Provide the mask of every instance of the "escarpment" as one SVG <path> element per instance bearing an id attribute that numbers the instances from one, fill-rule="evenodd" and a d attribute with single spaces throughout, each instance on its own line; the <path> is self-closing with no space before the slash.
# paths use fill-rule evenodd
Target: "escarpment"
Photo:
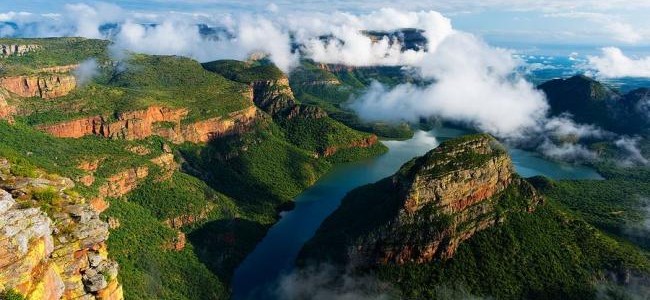
<path id="1" fill-rule="evenodd" d="M 103 116 L 96 116 L 68 121 L 56 124 L 39 126 L 40 129 L 57 137 L 77 138 L 89 135 L 96 135 L 114 139 L 140 140 L 153 135 L 164 137 L 175 143 L 190 142 L 196 143 L 205 142 L 218 137 L 247 131 L 254 123 L 257 118 L 257 109 L 253 106 L 243 110 L 231 113 L 224 117 L 216 117 L 189 123 L 183 123 L 188 111 L 182 108 L 178 109 L 156 106 L 152 106 L 146 109 L 118 114 L 116 121 L 111 122 Z"/>
<path id="2" fill-rule="evenodd" d="M 76 86 L 76 80 L 74 76 L 68 74 L 48 73 L 50 74 L 36 75 L 29 75 L 0 78 L 0 87 L 20 97 L 39 97 L 45 99 L 51 99 L 61 97 L 70 93 Z"/>
<path id="3" fill-rule="evenodd" d="M 70 190 L 74 185 L 71 180 L 37 171 L 34 178 L 13 175 L 9 161 L 0 158 L 0 290 L 12 290 L 30 299 L 105 299 L 118 300 L 123 298 L 121 285 L 117 280 L 118 266 L 116 262 L 108 258 L 106 242 L 109 234 L 108 224 L 101 220 L 98 215 L 85 200 Z"/>
<path id="4" fill-rule="evenodd" d="M 476 233 L 504 221 L 510 211 L 533 211 L 541 200 L 532 186 L 515 174 L 510 157 L 501 145 L 489 135 L 474 135 L 448 141 L 421 157 L 408 162 L 393 176 L 370 186 L 351 192 L 343 201 L 341 206 L 323 225 L 312 241 L 306 245 L 301 257 L 339 260 L 354 266 L 366 266 L 390 264 L 423 263 L 438 259 L 448 259 L 453 257 L 459 245 Z M 330 247 L 337 250 L 332 255 L 314 254 L 315 247 Z M 353 215 L 355 219 L 349 220 L 344 217 Z M 335 228 L 347 228 L 342 231 Z"/>
<path id="5" fill-rule="evenodd" d="M 29 44 L 0 44 L 0 57 L 5 58 L 11 56 L 22 56 L 30 52 L 36 51 L 41 48 L 39 45 Z"/>

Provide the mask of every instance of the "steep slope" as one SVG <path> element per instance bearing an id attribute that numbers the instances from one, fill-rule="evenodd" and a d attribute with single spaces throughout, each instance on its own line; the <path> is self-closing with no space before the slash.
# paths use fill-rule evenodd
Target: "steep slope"
<path id="1" fill-rule="evenodd" d="M 611 131 L 622 133 L 640 133 L 644 132 L 649 121 L 647 114 L 647 90 L 639 89 L 624 95 L 597 81 L 583 75 L 579 75 L 564 79 L 556 79 L 543 83 L 539 87 L 546 95 L 553 115 L 558 115 L 569 112 L 577 123 L 594 124 Z"/>
<path id="2" fill-rule="evenodd" d="M 559 208 L 555 202 L 544 204 L 542 198 L 531 184 L 514 174 L 509 156 L 495 140 L 485 135 L 472 135 L 448 141 L 425 155 L 406 164 L 394 176 L 350 192 L 339 207 L 322 225 L 314 237 L 301 251 L 299 265 L 330 263 L 358 274 L 374 276 L 398 289 L 405 298 L 437 298 L 447 289 L 457 289 L 477 295 L 508 299 L 532 298 L 539 299 L 589 299 L 595 296 L 597 285 L 609 280 L 615 284 L 630 283 L 625 278 L 648 275 L 650 264 L 647 257 L 637 248 L 610 238 L 582 220 Z"/>
<path id="3" fill-rule="evenodd" d="M 281 127 L 289 141 L 295 145 L 311 152 L 318 157 L 331 157 L 335 161 L 347 161 L 376 155 L 386 150 L 380 143 L 376 136 L 353 130 L 329 117 L 327 113 L 318 106 L 306 105 L 298 103 L 291 88 L 289 78 L 273 65 L 266 60 L 243 62 L 225 60 L 203 63 L 205 69 L 223 76 L 249 85 L 251 89 L 252 99 L 256 106 L 272 116 L 275 122 Z"/>
<path id="4" fill-rule="evenodd" d="M 361 191 L 352 192 L 337 212 L 341 214 L 358 213 L 365 215 L 376 214 L 370 223 L 368 219 L 361 217 L 352 224 L 341 224 L 351 221 L 334 213 L 323 225 L 311 244 L 321 247 L 331 239 L 336 238 L 331 247 L 339 251 L 331 258 L 355 265 L 403 264 L 412 262 L 423 263 L 438 259 L 450 259 L 462 241 L 469 239 L 474 234 L 505 220 L 508 211 L 513 209 L 532 211 L 541 200 L 531 186 L 514 174 L 511 161 L 504 149 L 491 137 L 484 135 L 476 135 L 449 141 L 421 157 L 408 162 L 392 177 L 378 182 L 374 187 L 382 191 L 371 195 L 384 194 L 363 213 L 355 210 L 361 208 L 357 202 L 368 204 Z M 508 208 L 501 204 L 501 196 L 513 193 L 523 197 L 515 207 Z M 350 227 L 341 237 L 334 237 L 337 233 L 329 227 L 339 227 Z M 348 206 L 353 207 L 355 212 L 345 210 Z M 306 245 L 305 253 L 309 253 L 310 245 Z M 365 187 L 361 190 L 369 190 L 373 187 Z M 348 249 L 340 249 L 344 244 Z M 346 241 L 340 246 L 341 239 Z"/>
<path id="5" fill-rule="evenodd" d="M 350 111 L 346 104 L 353 96 L 362 94 L 374 80 L 390 86 L 400 83 L 416 81 L 410 77 L 408 72 L 404 72 L 401 67 L 353 67 L 338 65 L 321 64 L 304 60 L 290 75 L 291 86 L 296 96 L 302 103 L 319 106 L 328 112 L 332 118 L 355 129 L 367 132 L 371 132 L 383 137 L 396 138 L 406 138 L 411 137 L 413 133 L 408 124 L 394 124 L 382 122 L 366 122 L 359 119 L 354 112 Z"/>

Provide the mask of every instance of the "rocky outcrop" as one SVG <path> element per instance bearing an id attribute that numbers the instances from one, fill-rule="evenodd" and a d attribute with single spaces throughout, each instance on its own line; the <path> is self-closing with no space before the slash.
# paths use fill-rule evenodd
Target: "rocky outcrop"
<path id="1" fill-rule="evenodd" d="M 41 48 L 39 45 L 29 44 L 0 44 L 0 57 L 5 58 L 11 56 L 22 56 L 30 52 L 36 51 Z"/>
<path id="2" fill-rule="evenodd" d="M 201 221 L 206 220 L 210 216 L 210 212 L 214 209 L 214 205 L 209 204 L 198 213 L 192 214 L 185 214 L 170 218 L 164 221 L 163 223 L 170 228 L 179 229 L 185 226 L 194 224 Z"/>
<path id="3" fill-rule="evenodd" d="M 317 106 L 305 105 L 296 105 L 286 111 L 285 116 L 288 119 L 299 118 L 318 119 L 323 118 L 328 116 L 327 112 L 321 108 Z"/>
<path id="4" fill-rule="evenodd" d="M 76 80 L 74 76 L 67 74 L 50 74 L 46 75 L 20 76 L 0 78 L 0 87 L 20 97 L 39 97 L 45 99 L 51 99 L 64 96 L 70 93 L 76 86 Z"/>
<path id="5" fill-rule="evenodd" d="M 175 161 L 173 153 L 165 153 L 161 155 L 150 160 L 154 164 L 161 168 L 161 172 L 158 176 L 158 180 L 162 181 L 170 179 L 174 172 L 180 169 L 179 164 Z"/>
<path id="6" fill-rule="evenodd" d="M 0 290 L 11 289 L 31 299 L 105 299 L 118 300 L 123 299 L 121 284 L 117 281 L 118 265 L 108 257 L 106 242 L 108 235 L 108 226 L 88 204 L 73 192 L 65 192 L 74 186 L 71 180 L 38 171 L 36 179 L 17 176 L 11 173 L 8 162 L 0 158 Z"/>
<path id="7" fill-rule="evenodd" d="M 197 143 L 206 142 L 218 137 L 244 132 L 250 129 L 257 118 L 257 111 L 254 106 L 232 113 L 225 117 L 217 117 L 186 124 L 180 123 L 188 114 L 187 109 L 175 109 L 157 106 L 153 106 L 146 109 L 118 114 L 117 121 L 111 122 L 101 116 L 97 116 L 73 120 L 51 125 L 43 125 L 38 128 L 57 137 L 78 138 L 89 135 L 96 135 L 114 139 L 140 140 L 153 135 L 164 137 L 175 143 L 190 142 Z"/>
<path id="8" fill-rule="evenodd" d="M 13 117 L 12 117 L 15 113 L 16 111 L 14 107 L 10 105 L 7 101 L 8 95 L 0 89 L 0 120 L 6 120 L 13 121 Z"/>
<path id="9" fill-rule="evenodd" d="M 316 155 L 318 157 L 327 157 L 331 156 L 335 154 L 339 151 L 343 149 L 358 148 L 369 148 L 375 145 L 379 142 L 378 137 L 373 134 L 364 138 L 345 145 L 333 146 L 328 147 Z"/>
<path id="10" fill-rule="evenodd" d="M 170 242 L 166 243 L 163 248 L 167 250 L 177 251 L 181 251 L 185 248 L 186 242 L 186 237 L 184 233 L 182 232 L 177 232 L 177 236 L 173 238 Z"/>
<path id="11" fill-rule="evenodd" d="M 505 193 L 507 189 L 516 189 L 517 193 L 523 195 L 525 203 L 521 208 L 531 212 L 541 199 L 530 185 L 517 177 L 514 172 L 511 160 L 505 149 L 492 138 L 486 135 L 475 135 L 447 142 L 423 156 L 406 164 L 392 179 L 400 205 L 396 217 L 374 234 L 360 239 L 349 253 L 352 262 L 359 264 L 402 264 L 411 262 L 423 263 L 436 259 L 447 259 L 452 257 L 460 244 L 478 232 L 504 220 L 506 208 L 499 208 L 499 194 Z"/>
<path id="12" fill-rule="evenodd" d="M 439 259 L 444 260 L 453 257 L 459 245 L 476 233 L 504 221 L 511 212 L 532 212 L 541 200 L 534 188 L 515 174 L 511 160 L 504 148 L 494 139 L 487 135 L 472 135 L 445 142 L 430 152 L 405 164 L 396 174 L 372 185 L 351 192 L 343 201 L 340 207 L 323 224 L 312 241 L 307 244 L 301 255 L 301 259 L 331 260 L 353 266 L 373 266 L 391 264 L 424 263 Z M 334 249 L 324 254 L 317 249 Z"/>
<path id="13" fill-rule="evenodd" d="M 287 109 L 294 107 L 296 103 L 293 93 L 289 85 L 289 81 L 287 77 L 285 77 L 275 80 L 261 80 L 252 82 L 251 85 L 253 92 L 253 102 L 262 110 L 272 115 L 275 115 Z"/>
<path id="14" fill-rule="evenodd" d="M 135 167 L 117 173 L 107 178 L 107 182 L 99 188 L 99 196 L 103 198 L 106 197 L 118 198 L 126 194 L 136 188 L 141 180 L 145 178 L 149 175 L 149 169 L 143 166 L 141 167 Z"/>

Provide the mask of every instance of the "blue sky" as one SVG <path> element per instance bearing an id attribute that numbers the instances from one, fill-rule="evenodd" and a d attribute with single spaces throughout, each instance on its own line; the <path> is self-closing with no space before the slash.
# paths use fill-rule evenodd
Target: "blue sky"
<path id="1" fill-rule="evenodd" d="M 650 6 L 650 0 L 572 0 L 485 0 L 481 1 L 469 0 L 444 0 L 438 1 L 416 0 L 399 1 L 398 9 L 413 10 L 437 10 L 452 20 L 454 28 L 479 35 L 494 45 L 524 50 L 532 53 L 550 51 L 565 52 L 569 49 L 580 49 L 584 51 L 590 51 L 607 46 L 615 46 L 640 55 L 650 54 Z M 395 7 L 396 1 L 324 0 L 297 1 L 283 0 L 272 1 L 250 0 L 243 1 L 225 0 L 187 0 L 183 1 L 155 0 L 138 1 L 132 0 L 109 1 L 130 12 L 151 13 L 175 12 L 220 14 L 225 13 L 250 13 L 269 14 L 269 6 L 277 8 L 277 13 L 302 11 L 317 12 L 328 12 L 336 10 L 354 13 L 363 13 L 386 7 Z M 93 3 L 93 1 L 37 0 L 3 1 L 0 5 L 0 13 L 17 12 L 28 12 L 36 14 L 64 13 L 65 4 L 80 3 Z"/>

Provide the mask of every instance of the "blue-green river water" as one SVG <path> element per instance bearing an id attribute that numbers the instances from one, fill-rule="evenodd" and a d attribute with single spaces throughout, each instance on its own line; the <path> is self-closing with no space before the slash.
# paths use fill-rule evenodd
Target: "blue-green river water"
<path id="1" fill-rule="evenodd" d="M 237 269 L 232 282 L 233 299 L 274 299 L 274 285 L 282 276 L 292 271 L 296 257 L 305 242 L 311 238 L 323 220 L 335 210 L 346 193 L 359 186 L 375 182 L 396 172 L 402 164 L 413 158 L 424 154 L 438 145 L 442 141 L 465 133 L 459 130 L 442 128 L 428 132 L 418 131 L 412 139 L 404 141 L 383 141 L 389 150 L 386 154 L 370 160 L 340 165 L 336 167 L 312 186 L 295 198 L 296 206 L 294 210 L 283 213 L 282 218 L 270 230 L 267 235 Z M 603 179 L 596 171 L 587 167 L 569 165 L 547 160 L 535 153 L 511 148 L 510 153 L 517 172 L 524 177 L 543 175 L 557 179 Z"/>

